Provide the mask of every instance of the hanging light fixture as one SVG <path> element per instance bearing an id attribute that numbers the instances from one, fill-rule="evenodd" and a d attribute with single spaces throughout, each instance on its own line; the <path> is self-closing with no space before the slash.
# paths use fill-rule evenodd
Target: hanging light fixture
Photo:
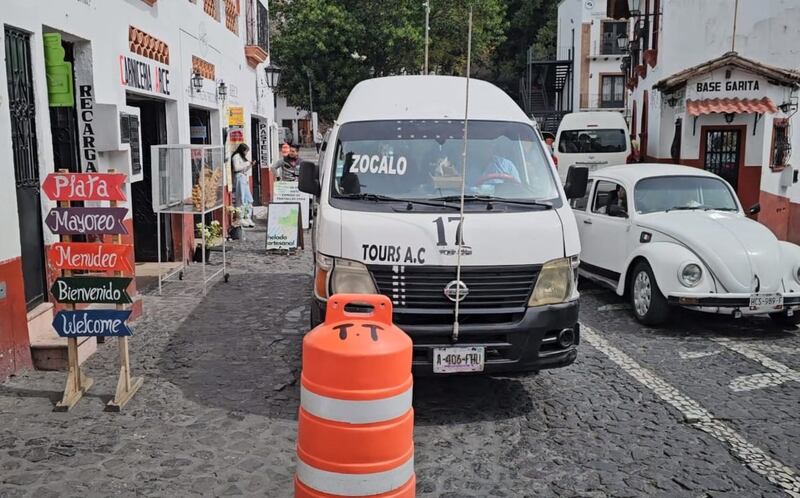
<path id="1" fill-rule="evenodd" d="M 733 122 L 735 117 L 735 114 L 733 113 L 726 113 L 724 114 L 725 122 L 729 124 Z"/>
<path id="2" fill-rule="evenodd" d="M 202 89 L 204 85 L 204 78 L 199 71 L 194 71 L 191 78 L 191 83 L 194 93 L 199 93 Z"/>
<path id="3" fill-rule="evenodd" d="M 219 80 L 219 81 L 217 89 L 217 100 L 221 102 L 225 101 L 227 97 L 228 90 L 227 86 L 223 80 Z"/>
<path id="4" fill-rule="evenodd" d="M 270 61 L 269 65 L 264 68 L 266 78 L 267 86 L 272 90 L 276 89 L 280 81 L 281 73 L 281 68 Z"/>
<path id="5" fill-rule="evenodd" d="M 628 9 L 631 16 L 640 16 L 641 14 L 641 0 L 628 0 Z"/>
<path id="6" fill-rule="evenodd" d="M 624 32 L 617 36 L 617 45 L 620 51 L 627 52 L 629 48 L 630 40 L 628 34 Z"/>

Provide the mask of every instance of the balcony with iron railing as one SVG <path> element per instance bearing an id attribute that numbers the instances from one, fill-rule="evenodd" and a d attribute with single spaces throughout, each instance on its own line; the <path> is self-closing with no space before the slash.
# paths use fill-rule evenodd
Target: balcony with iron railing
<path id="1" fill-rule="evenodd" d="M 269 50 L 269 13 L 265 6 L 258 0 L 245 0 L 246 4 L 246 36 L 245 53 L 248 63 L 251 67 L 255 67 L 260 63 L 265 62 L 268 56 Z"/>

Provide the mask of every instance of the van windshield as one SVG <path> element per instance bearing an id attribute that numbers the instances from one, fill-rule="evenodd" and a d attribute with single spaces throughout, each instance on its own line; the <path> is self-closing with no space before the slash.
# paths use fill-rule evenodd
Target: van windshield
<path id="1" fill-rule="evenodd" d="M 337 136 L 332 194 L 334 198 L 368 198 L 374 201 L 398 199 L 431 200 L 446 200 L 461 195 L 462 179 L 465 183 L 465 195 L 485 199 L 498 198 L 522 201 L 556 201 L 559 197 L 553 170 L 544 153 L 541 143 L 532 127 L 522 123 L 469 120 L 467 143 L 468 151 L 466 169 L 463 163 L 463 120 L 394 120 L 350 123 L 342 125 Z"/>
<path id="2" fill-rule="evenodd" d="M 581 130 L 566 130 L 562 131 L 559 139 L 558 150 L 562 153 L 617 153 L 626 151 L 627 140 L 625 130 L 621 129 L 583 129 Z"/>

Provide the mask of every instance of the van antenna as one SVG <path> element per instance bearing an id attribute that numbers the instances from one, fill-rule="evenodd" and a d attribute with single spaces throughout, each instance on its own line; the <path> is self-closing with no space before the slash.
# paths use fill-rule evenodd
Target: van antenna
<path id="1" fill-rule="evenodd" d="M 470 75 L 472 30 L 473 9 L 471 5 L 470 7 L 468 21 L 468 31 L 466 69 L 465 115 L 464 120 L 463 137 L 462 172 L 460 206 L 459 215 L 460 219 L 457 231 L 457 252 L 456 283 L 455 315 L 453 327 L 452 340 L 457 342 L 459 335 L 459 318 L 461 295 L 461 261 L 463 242 L 464 207 L 466 168 L 467 164 L 468 146 L 468 127 L 469 105 Z"/>

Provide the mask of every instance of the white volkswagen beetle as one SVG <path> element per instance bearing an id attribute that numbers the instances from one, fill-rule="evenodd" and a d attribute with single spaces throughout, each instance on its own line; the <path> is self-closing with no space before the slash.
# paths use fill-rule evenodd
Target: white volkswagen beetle
<path id="1" fill-rule="evenodd" d="M 720 177 L 700 169 L 683 166 L 656 164 L 637 164 L 605 168 L 591 175 L 586 196 L 571 202 L 578 223 L 582 249 L 579 275 L 613 288 L 619 296 L 629 295 L 636 319 L 645 324 L 656 325 L 666 320 L 671 304 L 709 312 L 735 315 L 766 314 L 784 325 L 794 325 L 800 321 L 800 247 L 789 242 L 779 241 L 767 227 L 746 217 L 733 189 Z"/>

